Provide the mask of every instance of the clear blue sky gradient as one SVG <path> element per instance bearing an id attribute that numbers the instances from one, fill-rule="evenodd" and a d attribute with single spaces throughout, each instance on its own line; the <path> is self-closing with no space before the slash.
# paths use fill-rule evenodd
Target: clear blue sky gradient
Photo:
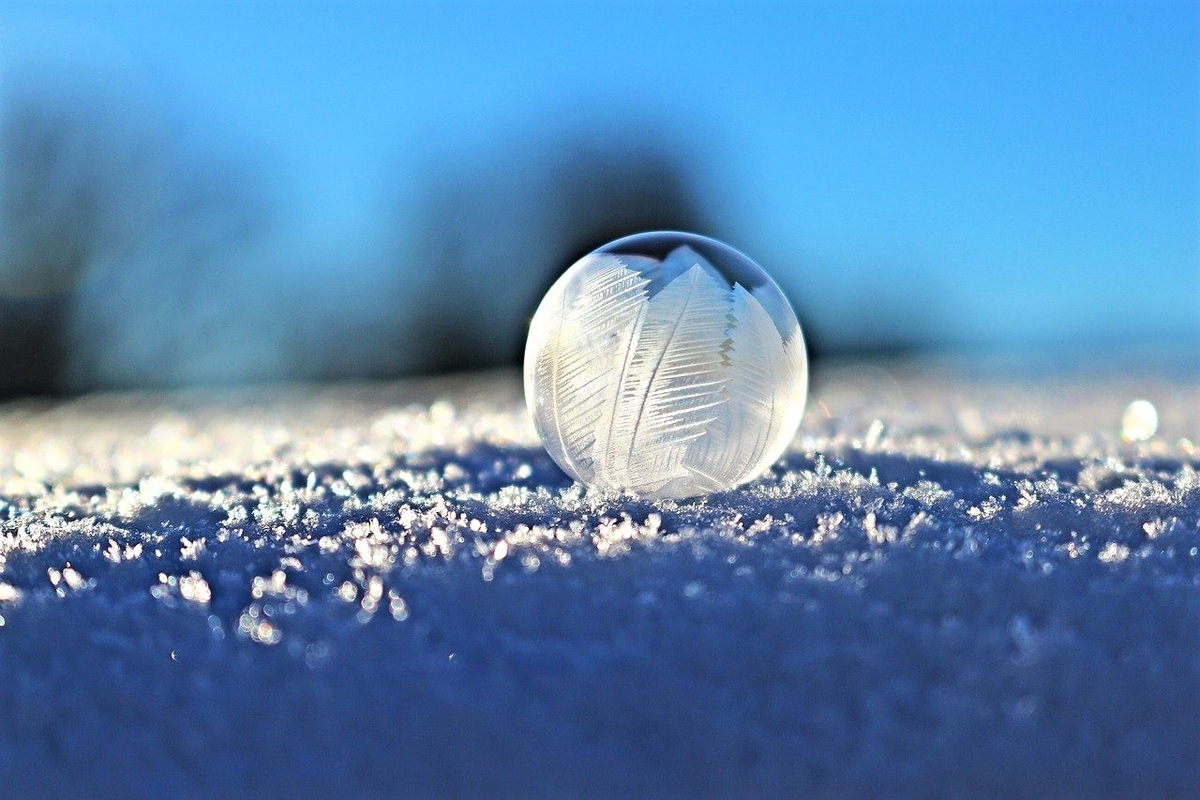
<path id="1" fill-rule="evenodd" d="M 495 141 L 592 115 L 653 126 L 687 145 L 721 224 L 809 307 L 853 325 L 923 325 L 919 340 L 1018 346 L 1039 342 L 1200 341 L 1200 158 L 1200 4 L 1192 2 L 784 3 L 364 3 L 88 2 L 5 3 L 0 14 L 0 68 L 35 56 L 46 61 L 92 58 L 121 63 L 148 98 L 202 147 L 246 152 L 277 183 L 294 252 L 336 254 L 349 265 L 393 234 L 397 179 L 480 157 Z"/>

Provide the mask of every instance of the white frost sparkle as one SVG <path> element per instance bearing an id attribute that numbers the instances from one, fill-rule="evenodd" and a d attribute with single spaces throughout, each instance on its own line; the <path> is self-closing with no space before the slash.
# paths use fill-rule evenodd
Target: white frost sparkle
<path id="1" fill-rule="evenodd" d="M 1158 427 L 1158 417 L 1157 410 L 1151 402 L 1143 399 L 1138 399 L 1130 403 L 1123 413 L 1121 424 L 1121 438 L 1128 442 L 1138 442 L 1147 441 L 1155 435 Z"/>

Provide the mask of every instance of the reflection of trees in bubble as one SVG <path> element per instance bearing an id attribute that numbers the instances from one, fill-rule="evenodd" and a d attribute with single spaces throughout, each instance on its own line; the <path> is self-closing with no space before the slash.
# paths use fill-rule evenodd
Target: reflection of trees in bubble
<path id="1" fill-rule="evenodd" d="M 522 353 L 527 321 L 543 294 L 560 272 L 589 250 L 623 235 L 658 228 L 718 233 L 709 227 L 684 157 L 673 144 L 654 136 L 604 136 L 566 135 L 547 144 L 516 142 L 481 164 L 471 164 L 448 176 L 443 172 L 423 197 L 410 259 L 421 267 L 411 294 L 411 325 L 402 332 L 401 351 L 405 352 L 407 369 L 428 372 L 517 364 Z"/>

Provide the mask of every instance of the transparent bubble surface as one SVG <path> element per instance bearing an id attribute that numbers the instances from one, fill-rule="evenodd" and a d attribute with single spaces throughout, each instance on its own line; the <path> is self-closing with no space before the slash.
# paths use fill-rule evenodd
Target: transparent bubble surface
<path id="1" fill-rule="evenodd" d="M 524 361 L 525 397 L 537 430 L 549 454 L 569 474 L 586 485 L 653 498 L 684 498 L 730 489 L 756 477 L 778 459 L 796 433 L 803 411 L 807 386 L 807 357 L 796 316 L 779 288 L 761 268 L 743 254 L 716 240 L 687 233 L 655 232 L 626 237 L 599 248 L 572 265 L 547 293 L 532 320 Z"/>

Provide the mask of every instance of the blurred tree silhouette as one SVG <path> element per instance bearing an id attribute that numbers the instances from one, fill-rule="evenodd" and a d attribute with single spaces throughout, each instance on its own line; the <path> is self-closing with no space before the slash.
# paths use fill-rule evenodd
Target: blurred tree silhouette
<path id="1" fill-rule="evenodd" d="M 551 217 L 557 245 L 562 248 L 562 263 L 552 268 L 538 295 L 537 300 L 565 268 L 590 251 L 619 237 L 648 230 L 676 230 L 710 232 L 711 221 L 702 206 L 695 183 L 697 177 L 687 166 L 678 149 L 661 139 L 598 144 L 591 139 L 578 139 L 567 144 L 553 168 L 546 210 Z"/>
<path id="2" fill-rule="evenodd" d="M 67 297 L 59 295 L 47 298 L 12 298 L 0 297 L 0 399 L 16 396 L 43 395 L 57 392 L 61 384 L 63 367 L 66 356 L 66 344 L 63 332 L 69 310 Z"/>
<path id="3" fill-rule="evenodd" d="M 545 146 L 519 138 L 481 163 L 471 164 L 449 175 L 440 171 L 423 198 L 413 251 L 407 258 L 425 266 L 412 295 L 416 309 L 400 343 L 408 370 L 425 373 L 520 364 L 528 320 L 543 294 L 563 270 L 587 252 L 615 238 L 645 230 L 676 229 L 721 235 L 712 229 L 695 187 L 695 178 L 676 143 L 654 135 L 603 135 L 565 134 Z M 629 129 L 645 130 L 644 123 Z"/>
<path id="4" fill-rule="evenodd" d="M 34 394 L 275 377 L 269 337 L 260 334 L 273 316 L 246 314 L 241 299 L 253 296 L 248 280 L 238 277 L 238 255 L 266 226 L 266 216 L 243 175 L 189 163 L 165 129 L 140 104 L 106 89 L 101 80 L 65 81 L 28 76 L 0 98 L 0 395 Z"/>
<path id="5" fill-rule="evenodd" d="M 80 98 L 67 93 L 40 91 L 37 86 L 16 88 L 0 99 L 0 221 L 4 235 L 0 239 L 0 294 L 9 297 L 38 297 L 70 290 L 102 253 L 126 246 L 146 216 L 137 207 L 143 195 L 138 185 L 147 170 L 146 142 L 129 141 L 130 130 L 116 130 L 110 104 L 94 98 Z"/>
<path id="6" fill-rule="evenodd" d="M 222 164 L 187 153 L 165 126 L 146 121 L 146 109 L 92 82 L 87 90 L 28 82 L 0 99 L 0 395 L 294 379 L 389 377 L 520 364 L 528 318 L 551 283 L 581 255 L 620 236 L 652 229 L 678 229 L 725 237 L 713 224 L 721 209 L 701 199 L 696 164 L 712 163 L 644 123 L 569 128 L 551 136 L 515 136 L 474 160 L 461 154 L 435 159 L 398 234 L 401 246 L 385 269 L 363 257 L 323 265 L 284 259 L 285 245 L 271 237 L 276 212 L 263 193 L 261 175 L 241 162 Z"/>
<path id="7" fill-rule="evenodd" d="M 50 91 L 35 83 L 11 87 L 0 98 L 0 395 L 49 393 L 59 389 L 68 348 L 65 337 L 70 304 L 68 294 L 98 259 L 128 245 L 145 216 L 137 211 L 140 196 L 139 177 L 144 171 L 144 147 L 107 112 L 111 104 L 62 91 Z"/>
<path id="8" fill-rule="evenodd" d="M 161 166 L 154 190 L 158 200 L 140 237 L 119 257 L 99 263 L 75 289 L 70 319 L 71 351 L 65 379 L 69 389 L 156 387 L 271 380 L 289 377 L 280 357 L 288 309 L 272 297 L 274 293 L 261 244 L 272 217 L 242 170 L 233 165 L 191 164 L 175 152 Z"/>

